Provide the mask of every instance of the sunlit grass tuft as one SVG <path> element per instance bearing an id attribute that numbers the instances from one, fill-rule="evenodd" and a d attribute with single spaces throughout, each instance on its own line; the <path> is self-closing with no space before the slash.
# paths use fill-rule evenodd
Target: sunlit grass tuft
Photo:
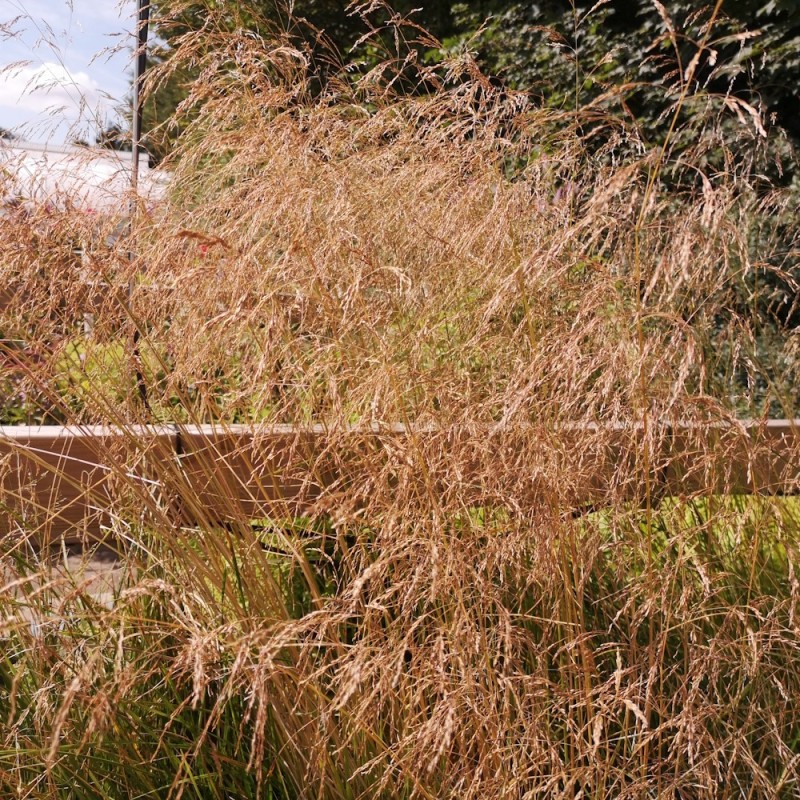
<path id="1" fill-rule="evenodd" d="M 130 237 L 111 243 L 74 213 L 37 210 L 0 216 L 3 386 L 5 420 L 104 424 L 124 429 L 108 488 L 109 534 L 126 570 L 105 596 L 41 563 L 18 515 L 3 543 L 5 588 L 0 598 L 0 794 L 19 797 L 530 798 L 790 798 L 798 794 L 800 671 L 797 612 L 798 502 L 773 490 L 797 487 L 798 452 L 790 450 L 780 480 L 757 469 L 774 442 L 737 420 L 776 409 L 788 419 L 797 415 L 797 336 L 761 310 L 755 285 L 797 245 L 770 227 L 772 216 L 791 212 L 791 198 L 758 182 L 758 148 L 722 154 L 725 168 L 707 168 L 725 99 L 704 96 L 693 150 L 645 143 L 613 103 L 556 114 L 487 81 L 467 55 L 430 69 L 402 60 L 365 74 L 355 67 L 321 89 L 306 58 L 286 40 L 265 41 L 227 30 L 212 12 L 204 34 L 183 40 L 174 59 L 198 65 L 165 203 L 137 214 Z M 226 495 L 215 509 L 185 478 L 186 454 L 149 454 L 141 425 L 215 423 L 221 431 L 238 422 L 252 422 L 268 451 L 270 425 L 293 424 L 280 473 L 298 487 L 298 508 Z M 202 469 L 216 491 L 223 471 L 209 461 Z M 765 355 L 758 345 L 767 326 L 777 348 Z M 407 90 L 424 73 L 431 93 Z M 144 462 L 147 481 L 130 477 Z"/>

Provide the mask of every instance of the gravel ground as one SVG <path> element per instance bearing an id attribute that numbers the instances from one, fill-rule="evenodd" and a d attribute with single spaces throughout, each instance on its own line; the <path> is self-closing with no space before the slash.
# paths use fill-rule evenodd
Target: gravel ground
<path id="1" fill-rule="evenodd" d="M 22 601 L 25 594 L 46 588 L 53 590 L 54 596 L 79 590 L 87 593 L 99 602 L 111 606 L 124 572 L 124 568 L 117 551 L 109 545 L 98 545 L 85 548 L 81 545 L 67 545 L 62 548 L 52 548 L 48 554 L 39 553 L 35 558 L 45 567 L 37 577 L 23 583 L 19 579 L 19 572 L 12 566 L 7 564 L 0 568 L 0 593 L 11 592 L 15 598 Z"/>

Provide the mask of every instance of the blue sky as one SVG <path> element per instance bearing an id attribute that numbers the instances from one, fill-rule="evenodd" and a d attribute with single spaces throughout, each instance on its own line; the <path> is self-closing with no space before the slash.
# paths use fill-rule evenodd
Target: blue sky
<path id="1" fill-rule="evenodd" d="M 11 129 L 28 140 L 62 142 L 81 137 L 92 143 L 99 128 L 116 119 L 116 109 L 124 100 L 129 90 L 132 65 L 135 0 L 0 0 L 0 126 Z"/>

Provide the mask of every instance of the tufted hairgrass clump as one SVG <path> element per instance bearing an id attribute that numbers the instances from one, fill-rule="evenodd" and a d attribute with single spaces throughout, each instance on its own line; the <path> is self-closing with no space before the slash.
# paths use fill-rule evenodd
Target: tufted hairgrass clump
<path id="1" fill-rule="evenodd" d="M 0 387 L 4 420 L 122 427 L 134 461 L 146 450 L 140 425 L 251 424 L 265 442 L 275 425 L 291 425 L 298 442 L 313 434 L 318 449 L 289 448 L 285 469 L 299 484 L 303 513 L 245 512 L 232 495 L 224 525 L 165 460 L 149 464 L 148 482 L 132 481 L 129 462 L 114 459 L 107 536 L 121 556 L 111 586 L 99 597 L 82 573 L 62 569 L 68 553 L 41 550 L 20 521 L 2 535 L 4 589 L 0 595 L 0 788 L 8 797 L 537 798 L 791 798 L 800 791 L 800 623 L 797 618 L 800 504 L 746 467 L 747 495 L 732 454 L 754 466 L 772 445 L 742 418 L 796 417 L 799 341 L 780 306 L 797 257 L 796 202 L 789 190 L 766 186 L 759 168 L 770 149 L 759 125 L 680 71 L 665 89 L 675 114 L 691 101 L 692 145 L 645 141 L 621 109 L 613 86 L 592 107 L 553 110 L 486 78 L 468 51 L 432 65 L 420 58 L 426 34 L 378 6 L 360 8 L 381 61 L 325 70 L 288 36 L 252 36 L 217 3 L 201 32 L 186 36 L 148 80 L 151 92 L 170 69 L 191 68 L 198 77 L 172 123 L 182 132 L 164 166 L 171 184 L 162 204 L 135 209 L 128 235 L 109 238 L 119 219 L 91 219 L 71 208 L 20 208 L 0 216 L 2 298 Z M 784 460 L 783 490 L 797 489 L 797 447 Z M 681 473 L 671 443 L 679 426 L 692 469 Z M 717 134 L 722 123 L 742 126 L 736 153 Z M 206 523 L 190 525 L 175 509 L 178 502 Z"/>

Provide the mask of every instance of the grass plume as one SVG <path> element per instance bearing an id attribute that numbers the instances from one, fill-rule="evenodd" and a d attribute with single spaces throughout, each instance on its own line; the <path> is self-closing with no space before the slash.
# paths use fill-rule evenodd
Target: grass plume
<path id="1" fill-rule="evenodd" d="M 433 67 L 420 63 L 414 42 L 425 34 L 395 18 L 395 52 L 369 70 L 325 71 L 290 38 L 258 39 L 210 12 L 203 32 L 180 41 L 173 65 L 194 63 L 200 76 L 182 109 L 167 201 L 137 214 L 131 236 L 112 243 L 77 211 L 18 210 L 0 217 L 4 408 L 25 408 L 29 419 L 122 427 L 128 446 L 114 456 L 110 537 L 122 544 L 128 567 L 107 605 L 25 547 L 25 529 L 11 523 L 3 545 L 9 578 L 1 600 L 0 785 L 8 796 L 40 797 L 597 798 L 790 798 L 799 792 L 798 502 L 757 483 L 741 496 L 730 454 L 746 452 L 754 465 L 771 444 L 740 417 L 796 416 L 798 338 L 768 299 L 777 279 L 789 281 L 797 244 L 792 194 L 763 186 L 757 170 L 764 146 L 749 116 L 742 118 L 741 153 L 719 153 L 718 126 L 732 118 L 727 99 L 684 93 L 683 101 L 706 109 L 692 118 L 695 145 L 678 153 L 642 141 L 610 91 L 590 108 L 555 112 L 490 82 L 467 53 Z M 270 426 L 291 423 L 298 436 L 281 469 L 306 488 L 303 518 L 252 513 L 229 498 L 230 523 L 222 527 L 166 457 L 150 462 L 154 484 L 130 480 L 131 464 L 145 452 L 135 425 L 213 423 L 221 429 L 249 421 L 268 444 Z M 680 421 L 694 471 L 663 487 L 665 446 Z M 791 451 L 782 478 L 784 488 L 796 486 L 798 453 Z M 176 499 L 207 524 L 186 527 Z M 320 443 L 311 458 L 301 442 L 314 431 Z M 778 345 L 766 354 L 758 348 L 766 330 Z"/>

